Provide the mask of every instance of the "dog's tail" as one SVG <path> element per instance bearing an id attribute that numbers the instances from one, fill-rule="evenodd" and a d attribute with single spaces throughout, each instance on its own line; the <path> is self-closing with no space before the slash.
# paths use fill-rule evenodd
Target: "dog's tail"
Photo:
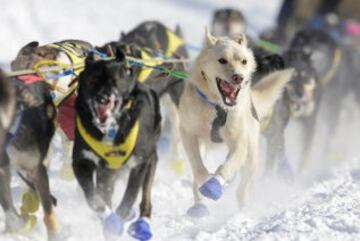
<path id="1" fill-rule="evenodd" d="M 290 80 L 292 76 L 293 69 L 286 69 L 284 70 L 276 71 L 269 74 L 262 78 L 252 89 L 252 96 L 253 100 L 258 116 L 260 120 L 267 116 L 272 109 L 275 103 L 281 95 L 285 86 Z"/>

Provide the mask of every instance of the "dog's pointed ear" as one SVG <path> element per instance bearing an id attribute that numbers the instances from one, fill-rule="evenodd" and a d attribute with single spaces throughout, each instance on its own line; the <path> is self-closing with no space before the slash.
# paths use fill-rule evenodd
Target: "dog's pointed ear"
<path id="1" fill-rule="evenodd" d="M 238 34 L 240 35 L 233 36 L 232 39 L 236 42 L 241 45 L 247 46 L 247 39 L 245 35 L 246 34 Z"/>
<path id="2" fill-rule="evenodd" d="M 206 25 L 205 30 L 206 44 L 207 46 L 211 46 L 215 45 L 218 40 L 217 39 L 217 38 L 210 33 L 207 26 Z"/>
<path id="3" fill-rule="evenodd" d="M 85 65 L 88 66 L 94 63 L 95 61 L 95 54 L 92 52 L 90 52 L 87 56 L 85 60 Z"/>
<path id="4" fill-rule="evenodd" d="M 115 57 L 117 62 L 121 62 L 125 61 L 126 57 L 124 52 L 120 46 L 117 46 L 116 48 Z"/>
<path id="5" fill-rule="evenodd" d="M 35 41 L 33 41 L 27 44 L 23 47 L 22 48 L 20 51 L 20 53 L 24 54 L 28 55 L 26 54 L 30 54 L 34 52 L 35 52 L 36 48 L 39 46 L 39 42 Z"/>
<path id="6" fill-rule="evenodd" d="M 119 39 L 120 41 L 125 37 L 126 33 L 122 31 L 120 33 Z"/>

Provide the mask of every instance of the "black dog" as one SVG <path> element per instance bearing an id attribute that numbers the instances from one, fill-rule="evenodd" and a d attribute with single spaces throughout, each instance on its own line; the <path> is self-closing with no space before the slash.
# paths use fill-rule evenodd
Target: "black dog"
<path id="1" fill-rule="evenodd" d="M 46 83 L 42 82 L 38 82 L 28 86 L 18 79 L 13 79 L 12 82 L 16 83 L 17 111 L 15 118 L 6 142 L 6 152 L 2 153 L 0 164 L 1 191 L 0 196 L 1 203 L 6 215 L 6 229 L 12 232 L 21 231 L 27 229 L 30 221 L 27 216 L 21 216 L 17 213 L 13 204 L 10 186 L 10 179 L 11 175 L 10 168 L 10 163 L 16 167 L 16 168 L 38 194 L 44 209 L 44 219 L 50 240 L 59 237 L 60 227 L 54 211 L 54 199 L 51 197 L 50 192 L 47 171 L 43 163 L 46 156 L 50 142 L 55 130 L 56 113 L 56 109 L 50 96 L 50 91 Z"/>
<path id="2" fill-rule="evenodd" d="M 318 89 L 320 97 L 317 99 L 316 108 L 323 107 L 324 113 L 324 118 L 327 135 L 326 145 L 324 153 L 330 153 L 331 144 L 338 125 L 340 115 L 343 105 L 343 101 L 351 92 L 357 96 L 356 86 L 358 69 L 359 57 L 359 52 L 353 49 L 353 47 L 342 43 L 333 38 L 329 33 L 319 29 L 315 29 L 307 28 L 297 33 L 291 44 L 291 49 L 297 49 L 306 53 L 310 56 L 310 60 L 311 64 L 315 70 L 319 83 Z M 305 170 L 309 165 L 310 158 L 306 157 L 300 164 L 300 169 Z M 360 101 L 357 105 L 360 106 Z"/>
<path id="3" fill-rule="evenodd" d="M 172 31 L 159 22 L 153 21 L 149 21 L 141 24 L 128 33 L 122 33 L 118 43 L 122 44 L 135 46 L 149 50 L 151 49 L 152 53 L 148 52 L 147 54 L 151 57 L 157 57 L 153 55 L 157 53 L 168 58 L 176 58 L 180 60 L 188 58 L 188 55 L 179 25 L 176 30 Z M 173 79 L 169 81 L 161 81 L 166 83 L 162 85 L 168 85 L 167 91 L 174 102 L 177 106 L 179 104 L 179 100 L 184 88 L 184 81 L 177 81 Z M 185 71 L 187 67 L 185 63 L 179 63 L 167 64 L 168 68 L 179 71 Z M 156 77 L 157 73 L 154 71 L 154 75 L 150 75 L 144 80 L 140 79 L 140 81 L 146 81 L 147 84 L 154 85 L 153 81 L 160 81 Z M 143 59 L 143 54 L 136 51 L 131 56 L 138 58 Z M 159 89 L 164 89 L 164 86 L 160 86 Z M 156 90 L 156 86 L 150 86 Z"/>
<path id="4" fill-rule="evenodd" d="M 172 71 L 176 71 L 183 72 L 187 70 L 187 65 L 185 61 L 188 57 L 187 51 L 185 47 L 185 43 L 179 26 L 174 32 L 159 22 L 153 21 L 147 21 L 139 25 L 128 33 L 122 33 L 119 41 L 109 43 L 98 49 L 109 54 L 109 50 L 115 51 L 116 48 L 121 48 L 125 53 L 128 56 L 144 61 L 145 65 L 156 66 L 160 65 Z M 156 91 L 161 97 L 161 102 L 167 118 L 169 119 L 171 128 L 171 160 L 174 171 L 181 175 L 184 171 L 185 164 L 181 158 L 181 140 L 179 130 L 179 122 L 178 105 L 184 86 L 184 79 L 169 75 L 158 69 L 141 66 L 135 74 L 137 79 Z M 177 60 L 177 62 L 169 63 L 165 61 L 168 59 Z"/>
<path id="5" fill-rule="evenodd" d="M 124 55 L 120 49 L 116 49 L 116 60 L 96 61 L 93 55 L 88 56 L 84 72 L 80 76 L 79 89 L 76 104 L 77 113 L 75 142 L 73 154 L 73 168 L 77 179 L 85 194 L 86 199 L 90 207 L 102 217 L 105 235 L 120 235 L 123 228 L 123 223 L 128 218 L 141 186 L 143 191 L 139 219 L 131 225 L 129 232 L 134 237 L 141 240 L 147 240 L 151 238 L 149 219 L 151 214 L 151 190 L 158 157 L 156 147 L 160 135 L 161 119 L 158 98 L 155 92 L 147 88 L 136 80 L 133 74 L 133 69 L 129 68 Z M 123 199 L 114 212 L 111 211 L 112 205 L 111 200 L 118 171 L 127 163 L 132 166 L 126 190 Z"/>
<path id="6" fill-rule="evenodd" d="M 286 156 L 285 149 L 285 130 L 290 120 L 298 120 L 304 125 L 304 141 L 303 145 L 304 155 L 312 144 L 314 134 L 316 117 L 319 109 L 317 105 L 320 95 L 316 72 L 311 63 L 309 55 L 301 51 L 289 49 L 282 56 L 285 68 L 294 68 L 294 73 L 291 80 L 287 85 L 281 99 L 276 104 L 272 112 L 262 124 L 263 132 L 267 141 L 267 159 L 266 163 L 267 169 L 271 171 L 276 169 L 284 174 L 284 171 L 290 171 L 290 164 Z"/>
<path id="7" fill-rule="evenodd" d="M 6 144 L 6 152 L 2 153 L 0 170 L 2 190 L 0 194 L 0 198 L 2 206 L 6 214 L 6 228 L 12 232 L 19 231 L 29 231 L 36 222 L 35 217 L 29 214 L 36 211 L 26 207 L 26 203 L 23 203 L 25 209 L 21 210 L 22 214 L 18 215 L 13 205 L 10 187 L 10 163 L 15 166 L 23 180 L 28 184 L 33 191 L 34 195 L 39 197 L 45 212 L 44 220 L 47 228 L 49 239 L 63 239 L 60 226 L 54 211 L 54 207 L 56 203 L 55 198 L 50 195 L 49 182 L 46 168 L 44 162 L 47 155 L 50 143 L 55 131 L 57 118 L 57 109 L 56 105 L 60 105 L 63 101 L 75 91 L 73 78 L 57 78 L 51 83 L 47 82 L 47 78 L 39 73 L 32 73 L 15 77 L 11 80 L 16 87 L 17 112 L 12 125 L 7 136 Z M 38 65 L 43 60 L 46 66 L 50 61 L 54 66 L 55 61 L 67 61 L 68 64 L 74 64 L 78 65 L 81 60 L 80 55 L 84 53 L 86 49 L 90 49 L 92 46 L 85 42 L 76 40 L 69 40 L 43 46 L 39 46 L 39 42 L 32 42 L 26 45 L 21 49 L 11 65 L 12 71 L 19 71 L 27 69 L 31 69 Z M 74 67 L 74 74 L 81 72 L 81 64 L 77 67 Z M 56 93 L 59 86 L 64 87 L 64 92 Z"/>
<path id="8" fill-rule="evenodd" d="M 244 15 L 238 10 L 230 8 L 226 8 L 224 9 L 220 9 L 215 11 L 213 15 L 211 29 L 212 34 L 216 36 L 233 36 L 241 34 L 245 32 L 246 28 L 246 21 Z"/>

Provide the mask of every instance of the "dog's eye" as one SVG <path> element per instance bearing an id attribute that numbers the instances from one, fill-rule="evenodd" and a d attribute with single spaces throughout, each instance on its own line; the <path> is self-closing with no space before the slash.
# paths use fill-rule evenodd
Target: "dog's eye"
<path id="1" fill-rule="evenodd" d="M 244 61 L 243 59 L 241 63 L 244 65 L 248 64 L 247 63 L 247 60 L 245 58 Z"/>
<path id="2" fill-rule="evenodd" d="M 228 63 L 226 59 L 222 58 L 221 58 L 217 61 L 221 64 L 227 64 Z"/>
<path id="3" fill-rule="evenodd" d="M 97 102 L 101 104 L 105 104 L 107 101 L 107 99 L 105 97 L 101 96 L 97 96 L 96 101 L 97 99 Z"/>

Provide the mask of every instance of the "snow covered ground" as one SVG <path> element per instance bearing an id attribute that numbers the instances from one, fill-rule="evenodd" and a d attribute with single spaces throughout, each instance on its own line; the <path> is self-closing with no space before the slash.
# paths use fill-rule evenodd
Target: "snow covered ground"
<path id="1" fill-rule="evenodd" d="M 187 217 L 185 213 L 192 203 L 191 177 L 190 171 L 181 179 L 169 171 L 169 154 L 164 145 L 160 149 L 160 162 L 154 186 L 152 227 L 155 241 L 187 241 L 284 240 L 360 240 L 360 167 L 359 150 L 353 148 L 350 155 L 337 155 L 335 159 L 344 160 L 334 165 L 329 165 L 325 156 L 320 162 L 322 166 L 321 170 L 308 177 L 298 178 L 292 182 L 284 182 L 276 177 L 270 177 L 259 174 L 248 206 L 241 210 L 237 209 L 234 193 L 238 180 L 228 187 L 222 199 L 217 202 L 208 202 L 212 215 L 205 220 L 194 220 Z M 68 38 L 77 38 L 100 44 L 118 38 L 120 30 L 127 31 L 143 20 L 157 19 L 174 28 L 176 24 L 181 24 L 187 41 L 194 45 L 200 45 L 203 38 L 204 26 L 210 23 L 211 13 L 218 7 L 233 6 L 243 10 L 249 22 L 249 32 L 255 33 L 272 25 L 281 0 L 256 1 L 252 0 L 235 1 L 231 0 L 113 0 L 102 1 L 90 0 L 45 1 L 41 0 L 0 0 L 2 11 L 0 18 L 0 63 L 6 68 L 21 46 L 30 41 L 38 40 L 41 44 Z M 51 188 L 58 201 L 57 214 L 71 236 L 70 240 L 103 240 L 99 221 L 87 206 L 80 190 L 75 181 L 66 183 L 54 173 L 51 179 Z M 19 241 L 44 240 L 45 228 L 40 221 L 36 230 L 28 236 L 0 234 L 0 241 Z M 299 131 L 298 124 L 291 124 L 289 134 L 289 155 L 295 162 Z M 60 152 L 53 156 L 54 161 L 52 169 L 56 171 L 60 165 L 59 161 L 64 159 Z M 358 134 L 358 125 L 353 125 L 345 130 L 350 134 L 352 141 Z M 125 183 L 123 178 L 118 184 L 115 202 L 120 199 Z M 218 151 L 208 159 L 215 165 L 225 153 Z M 0 230 L 4 229 L 4 215 L 0 210 Z M 340 141 L 345 147 L 358 145 L 354 140 L 351 145 L 344 141 Z M 125 233 L 121 240 L 131 240 Z M 41 212 L 37 215 L 41 221 Z M 344 134 L 342 138 L 350 138 Z M 57 141 L 55 143 L 61 151 Z"/>

